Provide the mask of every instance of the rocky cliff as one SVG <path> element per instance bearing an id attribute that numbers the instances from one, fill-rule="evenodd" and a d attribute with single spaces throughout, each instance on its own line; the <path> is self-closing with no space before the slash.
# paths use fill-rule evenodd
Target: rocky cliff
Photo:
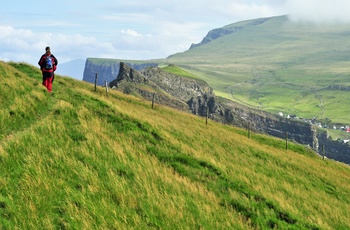
<path id="1" fill-rule="evenodd" d="M 110 83 L 109 86 L 125 93 L 132 94 L 136 96 L 141 96 L 148 100 L 152 100 L 155 94 L 157 103 L 168 106 L 188 112 L 193 111 L 189 103 L 187 102 L 195 100 L 194 98 L 201 97 L 206 94 L 213 96 L 213 90 L 203 81 L 178 76 L 174 74 L 168 73 L 156 67 L 149 67 L 142 70 L 138 71 L 130 67 L 127 63 L 120 62 L 120 70 L 117 78 Z"/>
<path id="2" fill-rule="evenodd" d="M 113 61 L 106 63 L 105 61 L 101 63 L 95 58 L 88 58 L 86 61 L 82 80 L 87 82 L 94 83 L 95 81 L 96 75 L 96 73 L 98 78 L 97 81 L 97 85 L 104 85 L 105 81 L 110 82 L 116 79 L 117 76 L 119 72 L 119 62 Z M 156 66 L 159 64 L 150 62 L 151 63 L 126 63 L 131 67 L 136 70 L 140 70 L 147 67 L 152 66 Z"/>
<path id="3" fill-rule="evenodd" d="M 133 94 L 144 98 L 151 101 L 156 94 L 156 103 L 168 106 L 201 116 L 206 116 L 208 110 L 208 117 L 213 120 L 227 124 L 243 127 L 249 126 L 253 131 L 264 133 L 275 137 L 284 138 L 288 133 L 288 139 L 293 140 L 301 144 L 309 146 L 321 155 L 324 147 L 327 157 L 349 164 L 350 164 L 350 146 L 342 144 L 336 141 L 328 140 L 326 132 L 318 132 L 315 126 L 305 122 L 285 118 L 262 111 L 247 107 L 227 99 L 217 97 L 210 86 L 205 82 L 201 80 L 180 76 L 166 72 L 159 68 L 155 67 L 146 68 L 139 71 L 132 68 L 125 63 L 120 63 L 119 73 L 116 79 L 110 83 L 110 87 L 114 88 L 125 93 Z"/>

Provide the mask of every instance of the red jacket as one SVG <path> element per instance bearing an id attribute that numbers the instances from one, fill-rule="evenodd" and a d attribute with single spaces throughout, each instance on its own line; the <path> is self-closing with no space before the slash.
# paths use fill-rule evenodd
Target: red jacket
<path id="1" fill-rule="evenodd" d="M 45 63 L 46 57 L 49 55 L 43 54 L 39 60 L 38 65 L 39 65 L 42 72 L 54 72 L 57 68 L 58 61 L 54 55 L 52 54 L 50 54 L 52 60 L 53 68 L 51 69 L 46 69 L 45 67 Z"/>

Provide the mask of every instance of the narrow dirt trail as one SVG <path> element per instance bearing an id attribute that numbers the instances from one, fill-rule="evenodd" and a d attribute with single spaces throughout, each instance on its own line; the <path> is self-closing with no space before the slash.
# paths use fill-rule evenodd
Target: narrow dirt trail
<path id="1" fill-rule="evenodd" d="M 322 111 L 322 115 L 320 116 L 324 117 L 325 116 L 326 108 L 324 106 L 324 101 L 322 95 L 320 95 L 318 91 L 315 92 L 315 96 L 319 101 L 319 105 L 318 105 L 321 109 Z"/>

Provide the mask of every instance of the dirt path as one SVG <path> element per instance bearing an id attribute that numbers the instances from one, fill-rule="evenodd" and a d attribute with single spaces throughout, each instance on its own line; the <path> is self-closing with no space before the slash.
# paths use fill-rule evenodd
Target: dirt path
<path id="1" fill-rule="evenodd" d="M 315 93 L 315 97 L 318 98 L 319 102 L 320 102 L 318 106 L 321 108 L 322 112 L 322 117 L 324 117 L 326 110 L 326 108 L 324 106 L 324 102 L 323 98 L 319 93 L 317 90 Z"/>

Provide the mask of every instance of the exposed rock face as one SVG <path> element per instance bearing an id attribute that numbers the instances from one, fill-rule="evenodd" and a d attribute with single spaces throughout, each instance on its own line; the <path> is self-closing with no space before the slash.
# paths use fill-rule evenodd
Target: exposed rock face
<path id="1" fill-rule="evenodd" d="M 120 63 L 120 70 L 117 79 L 111 82 L 110 86 L 125 93 L 133 94 L 144 98 L 151 101 L 155 94 L 157 103 L 192 113 L 201 116 L 206 116 L 208 110 L 208 117 L 213 120 L 227 124 L 231 124 L 240 127 L 246 127 L 249 125 L 253 131 L 264 133 L 281 138 L 285 138 L 288 132 L 288 139 L 293 140 L 301 144 L 308 145 L 322 156 L 322 150 L 320 146 L 326 147 L 326 152 L 331 151 L 331 153 L 326 153 L 327 157 L 350 164 L 350 146 L 346 145 L 327 139 L 327 133 L 321 132 L 318 133 L 316 127 L 308 123 L 285 118 L 262 111 L 253 109 L 224 98 L 216 97 L 211 87 L 205 82 L 201 80 L 184 77 L 168 73 L 156 67 L 144 69 L 140 71 L 130 68 L 126 63 Z"/>
<path id="2" fill-rule="evenodd" d="M 331 85 L 326 88 L 324 89 L 329 90 L 335 90 L 346 91 L 350 91 L 350 86 L 335 85 Z"/>
<path id="3" fill-rule="evenodd" d="M 215 97 L 212 88 L 207 85 L 204 81 L 179 76 L 164 71 L 156 67 L 151 68 L 151 67 L 143 69 L 140 72 L 130 68 L 126 63 L 120 62 L 120 70 L 117 79 L 116 79 L 110 83 L 110 87 L 114 87 L 125 93 L 137 92 L 140 95 L 149 100 L 152 98 L 154 93 L 158 95 L 156 99 L 159 104 L 162 104 L 189 112 L 191 111 L 199 115 L 205 115 L 205 108 L 203 108 L 206 99 L 211 100 Z M 139 84 L 147 85 L 148 89 L 145 87 Z"/>
<path id="4" fill-rule="evenodd" d="M 148 79 L 139 72 L 136 70 L 132 68 L 130 68 L 128 64 L 121 62 L 120 65 L 120 70 L 116 79 L 113 80 L 110 84 L 111 87 L 117 87 L 122 83 L 126 81 L 126 82 L 130 82 L 138 84 L 147 83 L 148 81 Z"/>
<path id="5" fill-rule="evenodd" d="M 97 84 L 100 85 L 104 85 L 106 80 L 108 82 L 115 80 L 119 72 L 119 67 L 120 67 L 119 63 L 114 61 L 110 63 L 106 64 L 97 64 L 92 60 L 94 59 L 87 59 L 86 62 L 82 80 L 87 82 L 94 83 L 95 81 L 96 75 L 96 73 L 98 78 L 97 80 Z M 159 64 L 153 63 L 147 63 L 141 64 L 133 63 L 129 63 L 127 64 L 136 70 L 140 70 L 147 67 L 152 66 L 156 66 Z"/>
<path id="6" fill-rule="evenodd" d="M 96 75 L 97 73 L 97 84 L 100 85 L 104 85 L 106 80 L 109 82 L 110 80 L 115 78 L 119 71 L 119 64 L 117 63 L 109 65 L 97 65 L 88 59 L 87 59 L 84 70 L 83 77 L 83 81 L 94 83 L 95 81 Z"/>
<path id="7" fill-rule="evenodd" d="M 313 146 L 312 145 L 314 141 L 314 134 L 315 130 L 313 130 L 310 124 L 298 121 L 295 121 L 262 111 L 250 108 L 229 100 L 227 99 L 221 99 L 221 104 L 224 109 L 225 107 L 225 114 L 224 121 L 241 127 L 247 126 L 250 122 L 252 130 L 265 133 L 273 136 L 281 138 L 285 138 L 288 132 L 288 138 L 294 140 L 299 143 Z"/>
<path id="8" fill-rule="evenodd" d="M 338 161 L 350 164 L 349 144 L 347 144 L 340 142 L 332 140 L 326 139 L 319 137 L 318 141 L 319 140 L 321 144 L 319 148 L 319 153 L 322 157 L 323 153 L 323 146 L 325 149 L 325 154 L 327 158 L 334 159 Z"/>
<path id="9" fill-rule="evenodd" d="M 187 102 L 194 97 L 200 97 L 204 95 L 214 96 L 212 88 L 209 87 L 206 82 L 190 78 L 182 77 L 174 74 L 168 73 L 164 71 L 159 68 L 147 68 L 140 71 L 140 73 L 147 77 L 151 81 L 153 82 L 162 89 L 171 95 L 183 101 Z"/>
<path id="10" fill-rule="evenodd" d="M 156 94 L 156 99 L 157 103 L 185 111 L 190 112 L 188 105 L 183 101 L 172 95 L 171 94 L 173 90 L 165 89 L 163 89 L 152 80 L 157 82 L 157 78 L 153 78 L 153 75 L 147 72 L 157 71 L 159 69 L 156 67 L 152 68 L 150 67 L 143 70 L 142 73 L 130 67 L 126 63 L 120 62 L 120 70 L 118 75 L 116 79 L 109 83 L 111 88 L 114 88 L 124 93 L 128 94 L 132 94 L 146 99 L 147 100 L 153 100 L 153 98 Z M 166 82 L 166 78 L 159 78 L 165 80 Z M 166 73 L 162 71 L 164 76 Z M 157 83 L 162 84 L 161 81 Z M 166 90 L 170 92 L 168 94 Z"/>

